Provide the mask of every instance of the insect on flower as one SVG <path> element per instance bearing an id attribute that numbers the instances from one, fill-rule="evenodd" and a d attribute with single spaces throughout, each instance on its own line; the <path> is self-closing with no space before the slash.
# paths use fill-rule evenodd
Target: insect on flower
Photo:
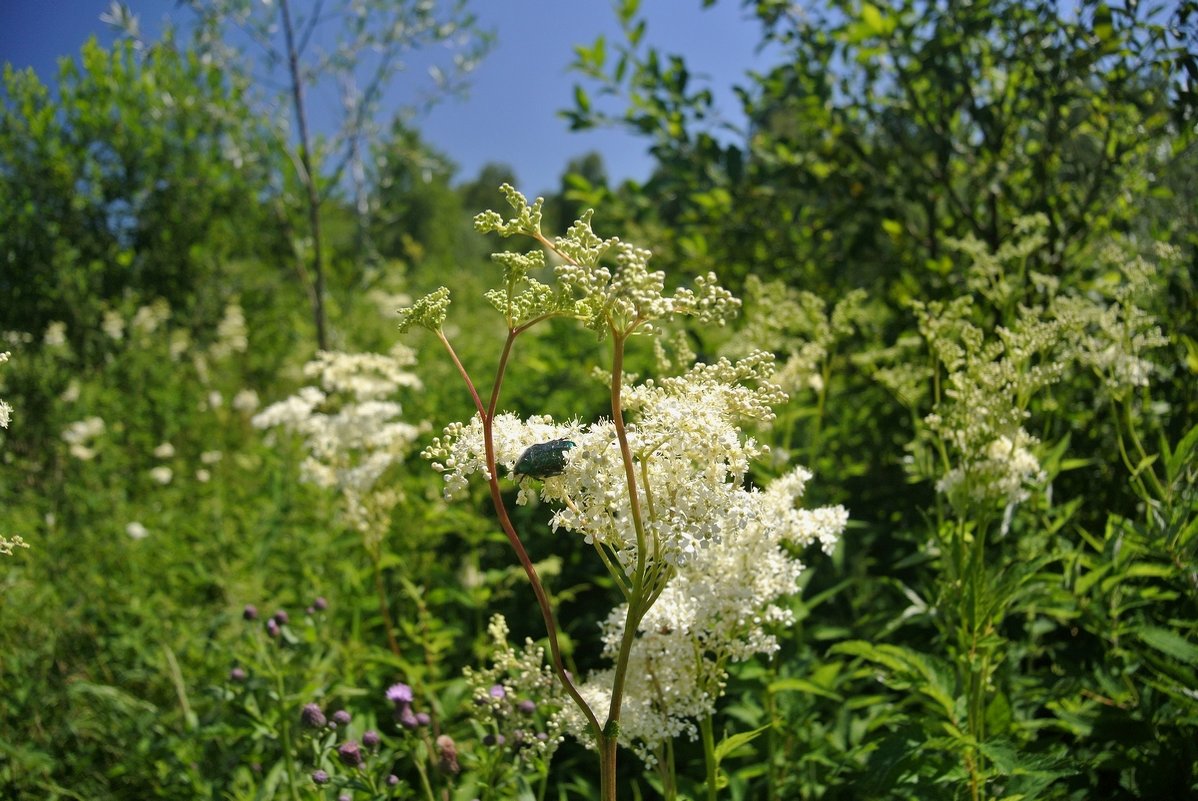
<path id="1" fill-rule="evenodd" d="M 523 451 L 515 463 L 514 473 L 540 479 L 559 475 L 564 471 L 566 463 L 566 452 L 577 445 L 572 441 L 564 438 L 560 438 L 543 443 L 534 444 Z"/>

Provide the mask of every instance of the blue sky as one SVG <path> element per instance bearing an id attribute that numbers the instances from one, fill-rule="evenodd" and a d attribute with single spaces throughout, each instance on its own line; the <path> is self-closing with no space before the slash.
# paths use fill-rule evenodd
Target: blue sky
<path id="1" fill-rule="evenodd" d="M 571 133 L 555 112 L 570 105 L 576 77 L 568 71 L 575 44 L 589 44 L 600 32 L 617 41 L 619 34 L 614 12 L 605 0 L 477 0 L 471 5 L 484 27 L 495 29 L 498 43 L 473 78 L 471 91 L 465 100 L 448 100 L 416 123 L 426 139 L 459 164 L 459 179 L 471 179 L 486 162 L 505 162 L 514 168 L 522 190 L 531 195 L 555 188 L 568 159 L 594 149 L 602 154 L 610 179 L 646 178 L 651 167 L 646 141 L 615 130 Z M 724 0 L 711 9 L 702 10 L 700 0 L 645 0 L 648 41 L 665 51 L 686 55 L 692 74 L 710 76 L 718 107 L 729 122 L 740 123 L 735 97 L 727 89 L 749 69 L 764 66 L 754 52 L 759 33 L 756 22 L 747 19 L 739 0 Z M 110 0 L 0 0 L 0 59 L 20 68 L 33 67 L 47 83 L 54 78 L 58 57 L 77 55 L 80 45 L 93 33 L 108 43 L 114 32 L 99 19 Z M 170 0 L 128 0 L 148 36 L 159 30 L 164 18 L 187 19 Z M 313 103 L 314 127 L 321 127 L 320 117 L 335 108 L 333 101 Z M 390 102 L 398 106 L 401 95 L 398 86 Z M 298 8 L 308 0 L 292 0 Z"/>

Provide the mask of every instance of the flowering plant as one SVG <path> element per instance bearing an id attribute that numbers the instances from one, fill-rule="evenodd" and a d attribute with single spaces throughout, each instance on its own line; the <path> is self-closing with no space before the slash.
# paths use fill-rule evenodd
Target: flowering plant
<path id="1" fill-rule="evenodd" d="M 432 331 L 453 359 L 475 403 L 473 419 L 449 424 L 424 452 L 445 479 L 446 497 L 460 497 L 474 475 L 487 481 L 500 524 L 531 582 L 547 631 L 553 671 L 564 695 L 566 730 L 599 751 L 602 799 L 615 799 L 617 745 L 633 746 L 650 764 L 674 736 L 703 728 L 709 797 L 714 797 L 716 781 L 710 717 L 723 686 L 725 663 L 777 649 L 767 627 L 789 622 L 777 600 L 795 592 L 800 565 L 791 549 L 818 540 L 826 549 L 836 542 L 848 516 L 841 507 L 802 512 L 794 507 L 810 474 L 798 469 L 763 491 L 747 485 L 750 464 L 767 449 L 741 428 L 747 422 L 768 423 L 786 396 L 772 381 L 773 355 L 756 350 L 739 360 L 695 364 L 681 375 L 636 383 L 624 371 L 626 347 L 634 337 L 659 333 L 663 325 L 683 317 L 719 327 L 735 314 L 740 303 L 709 274 L 670 294 L 662 272 L 649 270 L 649 251 L 593 233 L 589 210 L 563 236 L 550 240 L 540 230 L 542 200 L 532 204 L 507 184 L 501 188 L 515 213 L 509 220 L 490 210 L 474 220 L 478 231 L 531 237 L 539 247 L 527 253 L 499 252 L 493 259 L 504 267 L 503 283 L 485 296 L 505 319 L 507 334 L 489 397 L 481 395 L 443 330 L 450 290 L 442 287 L 399 313 L 401 331 L 418 324 Z M 564 669 L 553 606 L 505 506 L 500 468 L 518 484 L 517 504 L 539 498 L 553 507 L 552 529 L 575 535 L 596 554 L 622 599 L 603 624 L 604 654 L 613 664 L 580 682 Z M 576 319 L 610 344 L 610 420 L 558 422 L 546 416 L 522 418 L 499 410 L 503 382 L 516 338 L 544 320 L 561 317 Z M 556 260 L 550 284 L 533 277 L 547 267 L 546 253 Z"/>

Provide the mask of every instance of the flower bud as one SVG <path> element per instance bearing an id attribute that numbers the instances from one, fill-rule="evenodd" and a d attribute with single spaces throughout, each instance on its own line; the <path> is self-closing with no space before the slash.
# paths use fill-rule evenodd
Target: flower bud
<path id="1" fill-rule="evenodd" d="M 338 756 L 343 765 L 347 767 L 354 768 L 360 767 L 363 763 L 364 759 L 357 741 L 350 740 L 338 747 Z"/>
<path id="2" fill-rule="evenodd" d="M 445 774 L 456 775 L 460 772 L 460 767 L 455 743 L 451 737 L 443 734 L 438 737 L 435 742 L 438 758 L 439 769 Z"/>
<path id="3" fill-rule="evenodd" d="M 325 716 L 319 706 L 315 703 L 309 703 L 304 706 L 301 712 L 301 724 L 307 728 L 317 729 L 325 726 L 327 721 Z"/>

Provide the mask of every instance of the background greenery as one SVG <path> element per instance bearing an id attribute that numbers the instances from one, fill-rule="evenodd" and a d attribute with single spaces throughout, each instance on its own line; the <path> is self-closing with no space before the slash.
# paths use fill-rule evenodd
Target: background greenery
<path id="1" fill-rule="evenodd" d="M 1057 798 L 1198 798 L 1198 490 L 1198 298 L 1195 6 L 1083 3 L 1075 13 L 1048 2 L 864 3 L 828 0 L 805 9 L 769 0 L 749 4 L 774 65 L 738 86 L 750 129 L 735 137 L 714 124 L 710 90 L 680 58 L 656 50 L 633 1 L 618 4 L 625 40 L 579 43 L 573 126 L 627 125 L 651 143 L 658 167 L 647 182 L 609 186 L 597 155 L 572 161 L 546 205 L 546 232 L 561 232 L 584 207 L 597 207 L 596 229 L 651 248 L 674 282 L 711 269 L 746 299 L 745 335 L 763 336 L 783 361 L 818 341 L 820 383 L 799 389 L 764 439 L 814 470 L 813 501 L 845 503 L 853 525 L 835 556 L 807 555 L 813 569 L 793 608 L 799 621 L 774 661 L 735 665 L 719 725 L 726 734 L 770 727 L 724 760 L 728 798 L 978 798 L 977 769 L 984 797 Z M 5 69 L 0 124 L 0 324 L 12 361 L 0 369 L 0 394 L 16 411 L 0 447 L 0 528 L 32 544 L 0 562 L 0 796 L 26 799 L 287 798 L 287 767 L 311 768 L 281 735 L 308 701 L 353 709 L 356 733 L 373 724 L 398 744 L 383 690 L 404 679 L 455 738 L 470 769 L 492 769 L 459 672 L 483 661 L 489 613 L 505 611 L 517 637 L 538 636 L 525 588 L 481 494 L 466 506 L 441 504 L 439 480 L 418 457 L 392 477 L 404 493 L 378 562 L 336 515 L 336 499 L 298 482 L 299 444 L 254 430 L 237 393 L 253 389 L 264 405 L 289 395 L 314 351 L 307 204 L 288 143 L 257 108 L 245 63 L 200 57 L 212 43 L 167 36 L 147 47 L 87 45 L 48 88 L 32 74 Z M 879 379 L 880 355 L 928 368 L 929 356 L 895 349 L 920 331 L 912 304 L 975 297 L 970 321 L 988 332 L 1016 324 L 1027 284 L 1004 306 L 969 285 L 967 236 L 991 252 L 1024 239 L 1027 214 L 1043 214 L 1043 238 L 1021 265 L 1098 298 L 1116 268 L 1102 259 L 1108 245 L 1152 261 L 1151 289 L 1136 301 L 1156 319 L 1168 343 L 1144 355 L 1159 366 L 1151 385 L 1116 397 L 1079 365 L 1026 405 L 1052 488 L 1021 508 L 1001 538 L 955 540 L 920 453 L 924 407 Z M 480 302 L 492 247 L 469 228 L 473 213 L 498 205 L 503 164 L 467 180 L 413 128 L 398 121 L 373 138 L 365 207 L 336 185 L 322 204 L 329 340 L 336 349 L 386 351 L 397 338 L 391 318 L 401 296 L 452 285 L 458 352 L 476 373 L 489 368 L 500 327 Z M 513 411 L 593 418 L 604 413 L 604 392 L 585 367 L 603 352 L 588 335 L 561 325 L 525 344 L 505 394 Z M 584 555 L 544 531 L 542 510 L 521 508 L 521 526 L 560 603 L 577 670 L 596 664 L 593 632 L 612 600 Z M 413 336 L 423 388 L 402 399 L 409 419 L 439 425 L 468 416 L 472 407 L 435 343 Z M 568 745 L 558 754 L 546 788 L 549 798 L 593 796 L 590 756 Z M 965 589 L 985 600 L 986 680 L 973 689 L 978 651 L 962 639 Z M 290 610 L 286 648 L 241 617 L 244 605 Z M 88 460 L 73 455 L 61 433 L 91 416 L 105 421 Z M 971 579 L 954 571 L 950 544 L 973 546 L 987 567 Z M 701 359 L 733 346 L 739 333 L 690 332 Z M 818 323 L 828 310 L 863 288 L 867 294 L 831 334 Z M 684 795 L 699 786 L 699 751 L 679 745 Z M 629 797 L 655 797 L 654 780 L 625 758 Z M 420 786 L 399 745 L 387 769 Z M 380 598 L 394 621 L 398 652 L 390 648 Z M 787 326 L 761 325 L 788 302 Z M 230 305 L 243 310 L 246 342 L 240 341 Z M 318 595 L 329 599 L 328 612 L 303 614 Z M 1176 258 L 1155 259 L 1155 242 L 1174 246 Z M 254 668 L 245 684 L 229 677 L 237 666 Z M 495 791 L 517 798 L 519 778 Z M 647 345 L 636 370 L 654 370 Z M 1134 435 L 1143 453 L 1122 459 Z M 65 342 L 45 334 L 64 322 Z"/>

